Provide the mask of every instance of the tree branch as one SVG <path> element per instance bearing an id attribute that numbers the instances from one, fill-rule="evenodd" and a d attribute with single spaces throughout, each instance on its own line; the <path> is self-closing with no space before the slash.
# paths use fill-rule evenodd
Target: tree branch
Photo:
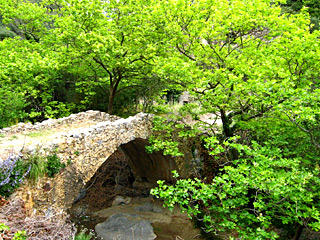
<path id="1" fill-rule="evenodd" d="M 97 63 L 109 74 L 110 80 L 110 84 L 113 85 L 113 79 L 112 81 L 113 77 L 113 76 L 112 74 L 103 63 L 102 61 L 94 57 L 93 60 Z"/>
<path id="2" fill-rule="evenodd" d="M 184 49 L 181 49 L 178 45 L 177 43 L 176 46 L 176 47 L 179 51 L 181 53 L 188 58 L 193 61 L 196 61 L 196 59 L 190 56 L 186 53 Z"/>
<path id="3" fill-rule="evenodd" d="M 317 143 L 313 134 L 311 130 L 308 130 L 302 127 L 296 120 L 296 119 L 290 117 L 287 113 L 283 111 L 284 113 L 292 123 L 293 123 L 302 131 L 308 134 L 312 143 L 316 148 L 320 148 L 320 144 Z"/>

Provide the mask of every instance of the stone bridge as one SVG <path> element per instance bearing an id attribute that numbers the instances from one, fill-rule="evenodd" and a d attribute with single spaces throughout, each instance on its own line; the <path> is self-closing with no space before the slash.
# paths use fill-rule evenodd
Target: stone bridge
<path id="1" fill-rule="evenodd" d="M 0 130 L 0 159 L 5 159 L 8 155 L 22 153 L 25 159 L 34 154 L 45 155 L 55 153 L 67 167 L 53 178 L 44 177 L 35 183 L 27 182 L 14 193 L 12 197 L 21 197 L 26 201 L 27 209 L 33 209 L 33 213 L 47 214 L 49 212 L 69 209 L 81 190 L 110 155 L 120 148 L 127 156 L 134 175 L 136 183 L 148 183 L 151 187 L 159 179 L 171 181 L 171 170 L 178 170 L 183 178 L 188 175 L 188 167 L 191 163 L 192 158 L 191 147 L 184 143 L 184 157 L 176 158 L 165 156 L 160 152 L 149 154 L 145 152 L 145 147 L 148 143 L 148 139 L 152 132 L 151 120 L 153 115 L 141 113 L 126 119 L 121 118 L 97 111 L 87 111 L 56 120 L 51 119 L 33 125 L 20 123 L 12 127 Z"/>

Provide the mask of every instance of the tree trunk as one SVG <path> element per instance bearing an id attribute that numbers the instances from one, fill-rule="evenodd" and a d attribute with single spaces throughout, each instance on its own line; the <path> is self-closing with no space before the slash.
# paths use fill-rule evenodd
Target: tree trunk
<path id="1" fill-rule="evenodd" d="M 118 76 L 113 78 L 113 81 L 110 80 L 110 91 L 108 107 L 108 114 L 110 114 L 111 115 L 113 111 L 113 104 L 115 96 L 116 95 L 119 84 L 121 82 L 122 78 L 122 74 L 119 70 L 118 72 Z"/>
<path id="2" fill-rule="evenodd" d="M 302 234 L 304 227 L 303 225 L 299 225 L 296 231 L 295 235 L 292 240 L 299 240 Z"/>
<path id="3" fill-rule="evenodd" d="M 231 124 L 228 117 L 227 117 L 226 113 L 224 109 L 220 108 L 221 120 L 222 120 L 223 128 L 223 132 L 226 138 L 229 138 L 233 136 L 233 133 L 230 127 L 230 123 Z"/>
<path id="4" fill-rule="evenodd" d="M 230 125 L 231 125 L 231 122 L 224 109 L 220 108 L 221 120 L 222 120 L 223 128 L 223 132 L 225 136 L 227 139 L 233 137 L 234 135 L 234 133 Z M 239 158 L 239 152 L 234 148 L 233 147 L 230 151 L 230 155 L 231 160 L 234 160 Z"/>
<path id="5" fill-rule="evenodd" d="M 110 92 L 108 106 L 108 114 L 109 114 L 111 115 L 113 111 L 113 105 L 115 94 L 115 93 L 114 89 L 110 89 Z"/>

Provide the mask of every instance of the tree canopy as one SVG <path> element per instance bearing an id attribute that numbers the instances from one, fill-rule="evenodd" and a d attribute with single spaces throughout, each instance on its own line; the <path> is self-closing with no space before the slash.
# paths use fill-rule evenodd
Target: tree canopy
<path id="1" fill-rule="evenodd" d="M 222 120 L 222 132 L 201 121 L 180 132 L 181 137 L 194 136 L 206 130 L 206 135 L 200 138 L 212 156 L 211 160 L 218 168 L 211 181 L 191 180 L 178 180 L 175 186 L 167 186 L 160 180 L 159 187 L 152 192 L 164 199 L 169 207 L 178 204 L 191 215 L 201 218 L 207 231 L 218 231 L 235 230 L 241 239 L 275 239 L 280 236 L 272 230 L 277 218 L 283 225 L 294 224 L 300 225 L 291 239 L 298 239 L 304 226 L 319 231 L 319 194 L 318 190 L 319 138 L 319 49 L 319 31 L 309 32 L 310 19 L 305 11 L 295 15 L 282 14 L 280 6 L 274 1 L 161 1 L 156 7 L 154 18 L 160 17 L 162 21 L 154 21 L 160 25 L 170 40 L 166 42 L 172 48 L 172 54 L 168 57 L 158 59 L 159 73 L 185 87 L 196 98 L 196 103 L 187 104 L 180 110 L 197 120 L 201 114 L 210 113 Z M 156 150 L 163 149 L 172 155 L 175 143 L 170 143 L 170 134 L 162 134 L 160 139 L 152 139 Z M 155 129 L 173 131 L 161 127 L 164 121 L 157 121 Z M 181 119 L 178 118 L 175 127 L 181 130 Z"/>
<path id="2" fill-rule="evenodd" d="M 159 117 L 155 119 L 155 129 L 163 133 L 150 139 L 153 144 L 149 149 L 160 150 L 173 155 L 181 155 L 178 144 L 170 139 L 174 130 L 182 138 L 195 138 L 205 150 L 206 158 L 203 166 L 211 166 L 208 177 L 203 173 L 198 173 L 198 178 L 188 179 L 178 179 L 175 185 L 169 186 L 159 180 L 159 187 L 153 190 L 153 194 L 164 199 L 168 207 L 178 204 L 193 217 L 203 221 L 205 231 L 230 231 L 230 238 L 253 239 L 275 239 L 281 236 L 276 227 L 296 226 L 295 232 L 286 238 L 299 239 L 304 226 L 319 231 L 320 226 L 319 191 L 320 131 L 320 94 L 319 86 L 320 52 L 319 44 L 320 34 L 316 28 L 310 30 L 311 18 L 317 15 L 316 1 L 303 1 L 309 9 L 299 7 L 295 14 L 288 13 L 284 7 L 292 6 L 290 2 L 267 0 L 165 0 L 161 1 L 149 0 L 128 1 L 124 0 L 60 0 L 30 1 L 0 0 L 0 13 L 3 23 L 15 30 L 16 36 L 5 37 L 0 43 L 1 127 L 8 125 L 16 118 L 40 119 L 59 116 L 101 105 L 111 113 L 117 97 L 129 95 L 145 95 L 152 102 L 164 90 L 171 88 L 189 92 L 194 101 L 184 105 L 169 123 Z M 220 127 L 200 120 L 200 115 L 209 113 L 222 122 Z M 185 116 L 192 116 L 195 123 L 187 127 L 184 120 Z M 7 110 L 14 105 L 15 111 Z"/>
<path id="3" fill-rule="evenodd" d="M 157 89 L 161 90 L 159 79 L 152 71 L 153 65 L 153 59 L 155 55 L 160 55 L 163 50 L 159 45 L 159 40 L 153 26 L 147 23 L 147 2 L 107 1 L 40 1 L 35 2 L 23 1 L 2 1 L 0 12 L 4 23 L 18 29 L 19 37 L 12 39 L 6 39 L 2 42 L 3 50 L 7 53 L 15 51 L 15 58 L 9 61 L 16 64 L 16 69 L 28 67 L 27 75 L 32 76 L 30 89 L 37 95 L 34 100 L 37 104 L 38 111 L 31 111 L 30 119 L 35 115 L 39 115 L 43 118 L 61 116 L 73 111 L 82 110 L 91 106 L 93 101 L 98 101 L 106 106 L 101 108 L 112 114 L 115 96 L 132 89 L 145 96 L 153 97 L 157 96 Z M 21 67 L 19 61 L 24 61 L 24 54 L 32 56 L 30 64 Z M 10 78 L 11 83 L 15 83 L 15 73 L 4 70 L 4 76 Z M 72 102 L 63 97 L 59 92 L 64 91 L 70 94 L 70 88 L 73 92 Z M 153 94 L 148 90 L 150 81 L 154 82 Z M 65 109 L 65 112 L 56 113 L 60 109 Z M 27 91 L 24 96 L 32 94 Z M 43 80 L 35 82 L 35 78 Z M 34 109 L 31 102 L 30 108 Z"/>

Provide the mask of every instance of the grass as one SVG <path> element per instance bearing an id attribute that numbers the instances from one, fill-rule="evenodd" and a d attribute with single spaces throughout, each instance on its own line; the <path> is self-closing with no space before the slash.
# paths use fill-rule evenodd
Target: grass
<path id="1" fill-rule="evenodd" d="M 52 130 L 42 130 L 44 131 L 29 132 L 25 134 L 27 136 L 32 138 L 36 138 L 50 135 L 51 133 L 52 135 Z"/>
<path id="2" fill-rule="evenodd" d="M 45 175 L 46 171 L 46 162 L 45 157 L 39 156 L 41 155 L 35 154 L 37 155 L 31 155 L 27 158 L 25 162 L 27 165 L 31 165 L 31 168 L 29 173 L 28 178 L 35 182 L 41 177 Z"/>
<path id="3" fill-rule="evenodd" d="M 7 140 L 11 141 L 19 138 L 15 135 L 12 136 Z"/>

